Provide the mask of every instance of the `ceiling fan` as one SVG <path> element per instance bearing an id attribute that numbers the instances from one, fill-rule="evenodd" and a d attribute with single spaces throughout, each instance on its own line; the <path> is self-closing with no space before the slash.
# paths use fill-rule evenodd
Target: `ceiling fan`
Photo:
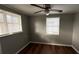
<path id="1" fill-rule="evenodd" d="M 63 10 L 53 9 L 51 9 L 51 5 L 49 4 L 44 4 L 43 6 L 35 5 L 37 4 L 32 4 L 30 5 L 43 9 L 34 13 L 35 14 L 39 13 L 43 11 L 44 11 L 46 15 L 49 15 L 50 11 L 55 12 L 63 12 Z"/>

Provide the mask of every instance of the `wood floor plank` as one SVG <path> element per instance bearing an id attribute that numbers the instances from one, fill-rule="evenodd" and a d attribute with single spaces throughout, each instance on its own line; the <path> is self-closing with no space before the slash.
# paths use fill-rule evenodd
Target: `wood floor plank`
<path id="1" fill-rule="evenodd" d="M 42 45 L 43 47 L 41 51 L 42 54 L 48 54 L 52 53 L 50 47 L 47 45 Z"/>
<path id="2" fill-rule="evenodd" d="M 52 54 L 56 54 L 56 51 L 55 46 L 52 46 L 50 45 L 51 50 Z"/>
<path id="3" fill-rule="evenodd" d="M 28 54 L 32 54 L 33 53 L 35 48 L 36 48 L 36 44 L 32 44 L 32 45 L 28 50 L 26 53 Z"/>
<path id="4" fill-rule="evenodd" d="M 42 50 L 42 45 L 38 44 L 37 45 L 34 50 L 33 54 L 40 54 L 41 48 Z"/>
<path id="5" fill-rule="evenodd" d="M 77 54 L 77 52 L 71 47 L 62 46 L 52 45 L 40 44 L 35 43 L 31 43 L 20 52 L 18 53 L 21 54 Z"/>

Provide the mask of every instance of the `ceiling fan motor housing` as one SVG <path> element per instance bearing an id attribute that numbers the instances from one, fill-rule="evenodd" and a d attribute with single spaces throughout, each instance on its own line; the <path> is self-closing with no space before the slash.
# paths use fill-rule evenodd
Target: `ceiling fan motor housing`
<path id="1" fill-rule="evenodd" d="M 50 4 L 45 4 L 45 13 L 49 13 L 49 12 L 51 8 Z"/>
<path id="2" fill-rule="evenodd" d="M 51 8 L 50 4 L 45 4 L 45 9 L 51 9 Z"/>

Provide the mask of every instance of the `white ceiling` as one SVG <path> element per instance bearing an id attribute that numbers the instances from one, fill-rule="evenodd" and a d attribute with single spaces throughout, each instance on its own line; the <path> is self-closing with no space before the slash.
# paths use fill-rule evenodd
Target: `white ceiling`
<path id="1" fill-rule="evenodd" d="M 18 10 L 19 10 L 24 13 L 31 15 L 34 15 L 34 12 L 36 12 L 41 10 L 43 10 L 37 7 L 33 6 L 32 6 L 28 4 L 5 4 L 5 6 Z M 51 8 L 54 9 L 58 9 L 63 10 L 63 13 L 78 13 L 79 11 L 79 4 L 51 4 Z M 56 13 L 50 12 L 50 14 L 54 14 Z M 42 14 L 44 13 L 40 13 L 38 14 Z M 42 5 L 41 5 L 39 6 L 44 6 Z M 59 14 L 58 12 L 57 14 Z M 36 15 L 37 15 L 37 14 L 36 13 Z"/>

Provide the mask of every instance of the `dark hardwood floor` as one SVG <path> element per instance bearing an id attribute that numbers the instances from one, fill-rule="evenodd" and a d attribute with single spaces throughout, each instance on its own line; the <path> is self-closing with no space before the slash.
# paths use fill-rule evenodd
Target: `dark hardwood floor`
<path id="1" fill-rule="evenodd" d="M 18 53 L 21 54 L 77 54 L 77 53 L 73 48 L 64 46 L 51 45 L 41 44 L 34 43 L 30 43 L 29 45 L 20 52 Z"/>

